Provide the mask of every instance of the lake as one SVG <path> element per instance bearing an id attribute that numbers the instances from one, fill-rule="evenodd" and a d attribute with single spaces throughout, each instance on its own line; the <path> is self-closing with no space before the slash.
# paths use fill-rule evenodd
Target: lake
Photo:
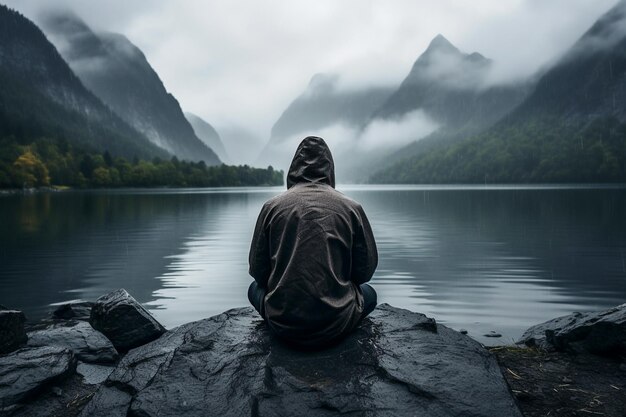
<path id="1" fill-rule="evenodd" d="M 486 344 L 512 343 L 528 326 L 571 312 L 603 309 L 626 302 L 626 189 L 618 187 L 572 187 L 550 186 L 529 187 L 451 186 L 338 186 L 339 190 L 362 203 L 370 219 L 378 245 L 380 262 L 372 283 L 379 295 L 379 301 L 426 314 L 455 329 L 466 328 L 471 336 Z M 247 304 L 246 291 L 251 279 L 247 273 L 247 256 L 255 219 L 264 201 L 283 190 L 279 188 L 180 189 L 85 191 L 0 196 L 0 304 L 23 310 L 32 321 L 48 315 L 55 304 L 76 299 L 92 299 L 122 286 L 141 302 L 168 328 Z M 498 340 L 481 336 L 493 329 L 504 336 Z"/>

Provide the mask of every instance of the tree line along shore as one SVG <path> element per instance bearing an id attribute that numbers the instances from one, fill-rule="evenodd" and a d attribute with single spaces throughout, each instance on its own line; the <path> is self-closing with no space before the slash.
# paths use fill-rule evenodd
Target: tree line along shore
<path id="1" fill-rule="evenodd" d="M 266 168 L 254 168 L 247 165 L 233 166 L 223 164 L 209 167 L 204 161 L 196 162 L 181 160 L 174 156 L 170 159 L 155 157 L 150 160 L 134 157 L 130 160 L 121 156 L 114 156 L 107 150 L 100 152 L 79 148 L 65 140 L 43 139 L 23 143 L 10 136 L 0 139 L 0 189 L 15 189 L 53 186 L 65 186 L 75 188 L 154 187 L 160 186 L 183 187 L 256 186 L 283 185 L 283 170 L 275 170 L 270 166 Z"/>

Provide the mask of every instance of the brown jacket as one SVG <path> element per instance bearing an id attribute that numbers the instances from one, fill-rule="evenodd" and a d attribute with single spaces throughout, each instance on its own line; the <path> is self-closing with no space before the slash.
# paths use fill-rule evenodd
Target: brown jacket
<path id="1" fill-rule="evenodd" d="M 359 285 L 370 280 L 377 266 L 378 258 L 374 237 L 365 213 L 359 204 L 335 190 L 334 164 L 330 150 L 322 138 L 308 137 L 299 145 L 288 173 L 287 184 L 288 190 L 265 203 L 258 218 L 249 254 L 250 274 L 267 292 L 264 305 L 265 317 L 270 327 L 277 335 L 294 343 L 306 346 L 320 345 L 338 338 L 353 330 L 359 321 L 363 308 L 363 298 Z"/>

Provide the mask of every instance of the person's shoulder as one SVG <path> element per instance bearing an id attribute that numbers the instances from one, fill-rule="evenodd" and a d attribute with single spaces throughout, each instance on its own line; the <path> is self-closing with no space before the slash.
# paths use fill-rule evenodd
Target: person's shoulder
<path id="1" fill-rule="evenodd" d="M 286 194 L 286 191 L 285 191 L 267 200 L 263 205 L 263 209 L 268 209 L 274 206 L 279 202 L 284 199 L 284 195 Z"/>
<path id="2" fill-rule="evenodd" d="M 295 192 L 293 192 L 293 188 L 282 192 L 266 201 L 263 206 L 263 210 L 269 210 L 291 204 L 293 200 L 298 198 Z"/>
<path id="3" fill-rule="evenodd" d="M 349 197 L 341 192 L 337 190 L 333 189 L 335 197 L 340 200 L 349 207 L 356 210 L 361 210 L 362 208 L 361 204 L 355 200 Z"/>

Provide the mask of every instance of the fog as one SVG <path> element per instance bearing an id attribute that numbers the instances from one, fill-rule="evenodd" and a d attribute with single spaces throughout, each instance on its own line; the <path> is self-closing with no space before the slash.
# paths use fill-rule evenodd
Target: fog
<path id="1" fill-rule="evenodd" d="M 255 161 L 255 165 L 264 166 L 271 165 L 279 169 L 287 169 L 298 145 L 304 137 L 311 135 L 324 138 L 332 152 L 337 169 L 342 175 L 338 176 L 338 181 L 342 182 L 342 176 L 349 182 L 359 180 L 355 176 L 355 164 L 373 155 L 380 156 L 420 139 L 435 131 L 439 126 L 422 111 L 418 109 L 408 113 L 396 120 L 388 119 L 389 120 L 378 119 L 374 120 L 363 129 L 344 123 L 336 123 L 320 129 L 309 129 L 293 135 L 278 143 L 268 143 L 261 157 Z"/>
<path id="2" fill-rule="evenodd" d="M 424 113 L 420 108 L 404 115 L 399 120 L 379 119 L 375 120 L 368 125 L 365 130 L 358 138 L 362 149 L 366 151 L 374 151 L 383 148 L 399 148 L 414 141 L 422 138 L 435 131 L 439 126 Z"/>
<path id="3" fill-rule="evenodd" d="M 122 33 L 141 49 L 168 89 L 180 102 L 183 109 L 199 115 L 214 125 L 236 124 L 267 138 L 272 125 L 289 103 L 305 89 L 314 73 L 341 73 L 341 84 L 352 87 L 368 85 L 396 85 L 405 77 L 415 60 L 437 33 L 441 33 L 460 49 L 469 52 L 476 51 L 494 60 L 493 78 L 497 80 L 508 80 L 527 76 L 556 59 L 603 13 L 615 4 L 617 0 L 514 0 L 504 1 L 480 0 L 469 2 L 460 0 L 334 1 L 267 1 L 243 0 L 207 2 L 200 0 L 171 1 L 113 0 L 105 2 L 87 2 L 79 0 L 60 0 L 53 3 L 43 0 L 9 0 L 8 4 L 35 20 L 42 9 L 65 7 L 74 11 L 94 29 Z"/>
<path id="4" fill-rule="evenodd" d="M 447 51 L 436 51 L 429 54 L 428 60 L 421 70 L 422 81 L 435 81 L 455 89 L 475 89 L 483 87 L 490 83 L 487 76 L 492 65 L 492 61 L 486 59 L 481 55 L 475 53 L 469 56 L 445 52 Z"/>
<path id="5" fill-rule="evenodd" d="M 614 12 L 607 16 L 587 33 L 583 40 L 569 54 L 566 59 L 574 58 L 580 54 L 584 54 L 593 53 L 600 50 L 604 50 L 612 48 L 626 36 L 626 2 L 622 2 L 621 7 L 615 9 Z"/>

